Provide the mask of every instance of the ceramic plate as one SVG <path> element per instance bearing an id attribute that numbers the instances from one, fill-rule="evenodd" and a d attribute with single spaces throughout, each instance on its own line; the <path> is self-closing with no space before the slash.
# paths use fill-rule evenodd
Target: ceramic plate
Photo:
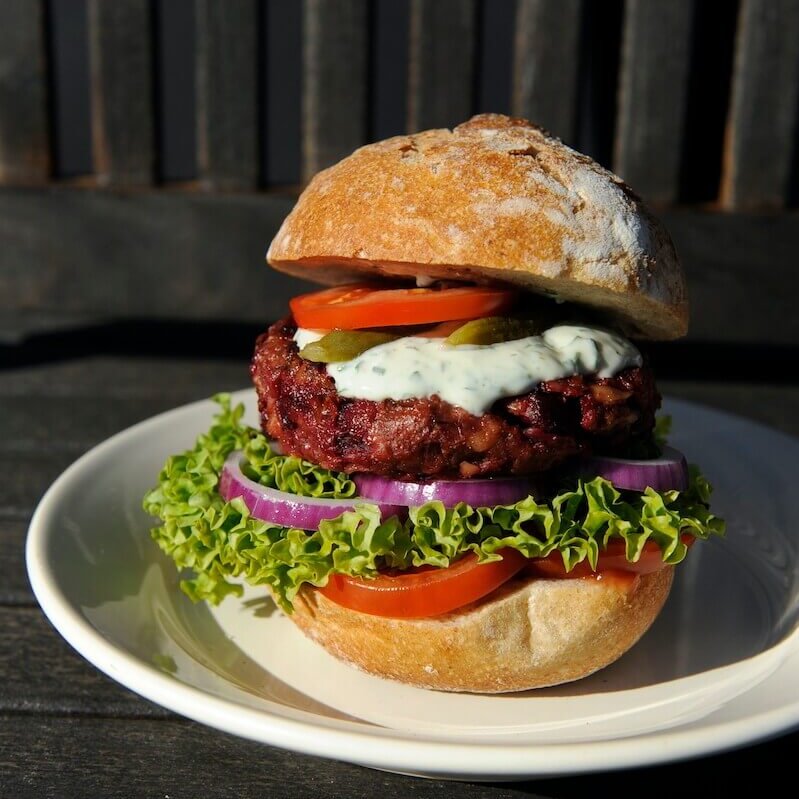
<path id="1" fill-rule="evenodd" d="M 183 715 L 234 734 L 294 750 L 404 773 L 474 779 L 513 779 L 651 764 L 745 744 L 799 724 L 799 541 L 793 519 L 799 442 L 750 422 L 684 402 L 671 401 L 666 409 L 675 417 L 672 443 L 701 464 L 716 486 L 714 508 L 729 521 L 728 537 L 696 546 L 679 570 L 667 606 L 648 634 L 616 664 L 580 682 L 533 692 L 492 697 L 424 691 L 368 676 L 338 662 L 301 635 L 260 590 L 247 589 L 243 600 L 227 599 L 219 608 L 192 604 L 179 590 L 177 573 L 150 540 L 141 501 L 167 455 L 186 449 L 207 426 L 216 406 L 203 401 L 157 416 L 109 439 L 76 462 L 51 486 L 32 519 L 26 551 L 30 581 L 45 613 L 68 642 L 106 674 L 145 697 Z M 254 423 L 254 395 L 248 391 L 239 393 Z"/>

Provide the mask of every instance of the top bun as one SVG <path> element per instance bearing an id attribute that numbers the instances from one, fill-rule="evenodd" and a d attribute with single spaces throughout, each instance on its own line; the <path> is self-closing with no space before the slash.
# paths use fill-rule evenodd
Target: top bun
<path id="1" fill-rule="evenodd" d="M 513 284 L 532 291 L 599 308 L 633 337 L 675 339 L 687 331 L 688 310 L 684 278 L 670 236 L 637 196 L 616 176 L 528 121 L 484 113 L 455 128 L 424 131 L 367 145 L 314 177 L 276 235 L 266 256 L 269 263 L 280 271 L 324 284 L 347 283 L 376 275 Z"/>

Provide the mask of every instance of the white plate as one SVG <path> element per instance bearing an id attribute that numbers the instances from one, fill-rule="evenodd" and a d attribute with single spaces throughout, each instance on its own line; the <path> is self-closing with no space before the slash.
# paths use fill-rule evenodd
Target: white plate
<path id="1" fill-rule="evenodd" d="M 480 696 L 423 691 L 368 676 L 338 662 L 307 640 L 258 590 L 248 589 L 243 602 L 229 598 L 218 608 L 192 604 L 179 590 L 177 573 L 150 540 L 141 501 L 167 455 L 188 448 L 216 409 L 210 402 L 196 403 L 155 417 L 109 439 L 73 464 L 46 493 L 32 520 L 27 545 L 28 576 L 43 610 L 68 642 L 106 674 L 149 699 L 186 716 L 234 734 L 286 748 L 399 772 L 460 778 L 509 779 L 629 767 L 708 753 L 772 735 L 799 723 L 799 578 L 795 516 L 795 465 L 799 460 L 799 442 L 753 423 L 676 400 L 666 408 L 675 417 L 673 443 L 702 465 L 717 487 L 713 507 L 730 522 L 727 539 L 697 545 L 679 572 L 667 608 L 644 639 L 616 664 L 582 682 L 525 694 Z M 254 394 L 239 393 L 254 421 Z"/>

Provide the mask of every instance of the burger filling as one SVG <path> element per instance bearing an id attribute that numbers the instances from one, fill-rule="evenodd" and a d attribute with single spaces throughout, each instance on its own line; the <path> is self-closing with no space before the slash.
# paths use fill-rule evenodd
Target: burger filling
<path id="1" fill-rule="evenodd" d="M 216 601 L 241 591 L 240 580 L 267 586 L 287 613 L 301 590 L 321 590 L 329 599 L 357 611 L 387 616 L 418 617 L 444 614 L 483 599 L 510 579 L 589 578 L 622 574 L 631 580 L 682 560 L 695 539 L 723 533 L 724 523 L 709 511 L 710 487 L 696 468 L 655 440 L 655 413 L 661 403 L 650 369 L 638 349 L 621 335 L 552 302 L 525 298 L 526 315 L 514 312 L 514 293 L 480 286 L 377 290 L 362 285 L 326 290 L 291 301 L 291 316 L 275 324 L 257 340 L 252 369 L 263 429 L 242 423 L 243 408 L 219 396 L 221 409 L 209 431 L 198 438 L 194 448 L 169 459 L 143 506 L 161 521 L 151 536 L 187 575 L 181 586 L 192 598 Z"/>
<path id="2" fill-rule="evenodd" d="M 593 452 L 624 453 L 634 443 L 650 437 L 660 402 L 652 374 L 637 349 L 620 336 L 594 328 L 560 325 L 535 336 L 487 345 L 450 346 L 443 337 L 405 336 L 383 343 L 345 361 L 326 364 L 304 359 L 300 351 L 323 335 L 297 328 L 291 317 L 274 324 L 257 342 L 252 367 L 264 431 L 285 450 L 329 469 L 379 474 L 404 479 L 447 477 L 467 478 L 544 472 L 574 456 Z"/>

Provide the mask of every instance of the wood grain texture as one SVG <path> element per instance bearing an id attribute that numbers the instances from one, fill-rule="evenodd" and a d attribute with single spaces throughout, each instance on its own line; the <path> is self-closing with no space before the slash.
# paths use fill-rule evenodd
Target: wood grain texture
<path id="1" fill-rule="evenodd" d="M 43 182 L 48 178 L 51 166 L 51 153 L 49 137 L 47 104 L 48 100 L 43 0 L 5 0 L 0 6 L 0 183 L 20 184 Z"/>
<path id="2" fill-rule="evenodd" d="M 195 0 L 170 0 L 166 2 L 153 2 L 155 65 L 155 111 L 157 135 L 157 181 L 164 184 L 184 184 L 197 179 L 197 149 L 196 32 Z"/>
<path id="3" fill-rule="evenodd" d="M 426 780 L 375 771 L 343 763 L 297 754 L 221 733 L 188 721 L 144 719 L 136 720 L 25 716 L 0 716 L 0 765 L 5 793 L 18 799 L 31 799 L 100 796 L 106 799 L 146 797 L 237 799 L 323 799 L 333 797 L 372 799 L 377 795 L 422 799 L 491 797 L 495 799 L 512 799 L 519 796 L 519 785 L 489 785 Z M 522 789 L 532 799 L 542 796 L 531 783 Z"/>
<path id="4" fill-rule="evenodd" d="M 691 312 L 689 339 L 711 341 L 797 344 L 799 340 L 799 315 L 795 313 L 799 292 L 794 272 L 795 253 L 799 250 L 799 216 L 795 213 L 779 215 L 743 215 L 675 210 L 663 213 L 662 218 L 673 238 L 687 274 Z"/>
<path id="5" fill-rule="evenodd" d="M 195 0 L 196 47 L 197 173 L 202 186 L 208 189 L 237 190 L 255 188 L 259 179 L 258 114 L 258 0 L 228 0 L 224 4 L 212 0 Z"/>
<path id="6" fill-rule="evenodd" d="M 53 396 L 45 390 L 38 393 L 31 392 L 23 396 L 3 396 L 0 387 L 0 454 L 23 454 L 49 451 L 77 457 L 91 447 L 123 429 L 174 406 L 175 398 L 158 390 L 157 386 L 151 384 L 151 396 L 113 397 L 107 391 L 75 397 L 61 397 L 58 401 L 58 413 L 53 413 Z M 205 394 L 186 390 L 186 401 L 205 398 Z M 153 375 L 169 379 L 169 369 L 158 369 Z M 0 382 L 13 379 L 0 372 Z M 242 367 L 245 363 L 246 353 L 242 353 Z M 241 368 L 243 381 L 246 377 L 246 370 Z"/>
<path id="7" fill-rule="evenodd" d="M 367 87 L 368 12 L 366 0 L 304 0 L 303 174 L 307 178 L 344 157 L 365 142 L 367 130 Z"/>
<path id="8" fill-rule="evenodd" d="M 75 453 L 43 450 L 32 452 L 0 452 L 0 473 L 5 477 L 0 483 L 0 518 L 14 520 L 28 520 L 34 509 L 47 489 L 65 468 L 75 460 Z"/>
<path id="9" fill-rule="evenodd" d="M 410 4 L 405 0 L 379 0 L 371 5 L 370 92 L 369 100 L 370 116 L 370 140 L 375 141 L 406 133 L 407 125 L 408 87 L 408 63 L 410 23 Z"/>
<path id="10" fill-rule="evenodd" d="M 628 0 L 625 6 L 614 162 L 614 169 L 647 200 L 656 203 L 667 204 L 677 200 L 683 140 L 685 135 L 685 118 L 695 0 Z"/>
<path id="11" fill-rule="evenodd" d="M 284 316 L 289 298 L 309 286 L 275 272 L 262 264 L 265 248 L 292 204 L 291 196 L 247 195 L 210 196 L 201 194 L 141 193 L 131 197 L 109 192 L 97 193 L 72 190 L 15 192 L 0 190 L 0 309 L 89 313 L 114 318 L 134 316 L 261 323 Z M 794 213 L 770 216 L 675 210 L 663 214 L 687 271 L 694 312 L 690 336 L 694 340 L 799 343 L 799 319 L 795 312 L 797 289 L 793 265 L 799 246 L 799 217 Z"/>
<path id="12" fill-rule="evenodd" d="M 412 0 L 410 31 L 409 111 L 408 130 L 412 132 L 432 128 L 451 127 L 466 120 L 473 112 L 476 40 L 477 6 L 475 0 Z"/>
<path id="13" fill-rule="evenodd" d="M 732 93 L 725 148 L 725 166 L 722 183 L 722 201 L 726 207 L 739 210 L 781 209 L 786 199 L 793 159 L 798 158 L 797 129 L 799 122 L 799 4 L 793 0 L 743 0 L 740 10 L 738 35 L 733 74 Z"/>
<path id="14" fill-rule="evenodd" d="M 303 3 L 280 0 L 266 0 L 262 5 L 261 21 L 264 28 L 265 51 L 263 59 L 265 74 L 261 82 L 263 166 L 265 182 L 269 185 L 298 185 L 301 179 L 302 123 Z"/>
<path id="15" fill-rule="evenodd" d="M 5 793 L 17 799 L 30 799 L 101 796 L 105 799 L 126 799 L 140 796 L 179 799 L 204 795 L 218 799 L 325 799 L 330 796 L 351 799 L 372 799 L 376 796 L 422 799 L 517 799 L 521 796 L 577 799 L 603 790 L 625 793 L 651 793 L 653 781 L 666 793 L 678 793 L 686 782 L 719 782 L 749 771 L 779 773 L 790 777 L 789 765 L 799 739 L 799 732 L 742 750 L 674 765 L 568 778 L 510 783 L 476 783 L 427 780 L 375 771 L 343 763 L 297 754 L 241 739 L 182 720 L 77 718 L 36 715 L 0 715 L 0 765 Z"/>
<path id="16" fill-rule="evenodd" d="M 0 371 L 0 396 L 4 402 L 19 402 L 30 398 L 32 403 L 48 397 L 56 402 L 79 403 L 88 398 L 100 398 L 114 407 L 119 400 L 121 409 L 127 407 L 134 414 L 137 401 L 145 407 L 152 401 L 163 402 L 169 407 L 208 397 L 219 391 L 232 391 L 250 386 L 249 367 L 250 347 L 238 359 L 230 362 L 202 357 L 203 353 L 194 353 L 200 357 L 104 356 L 83 353 L 76 357 L 63 360 L 54 358 L 47 362 Z M 58 430 L 62 424 L 50 415 L 44 420 L 44 428 Z M 84 433 L 77 438 L 86 439 Z"/>
<path id="17" fill-rule="evenodd" d="M 293 202 L 289 197 L 246 195 L 209 196 L 203 194 L 141 193 L 134 195 L 66 190 L 62 191 L 0 192 L 0 303 L 0 308 L 78 312 L 90 309 L 106 317 L 133 316 L 263 321 L 283 316 L 289 296 L 300 291 L 303 285 L 264 266 L 265 249 Z"/>
<path id="18" fill-rule="evenodd" d="M 799 436 L 799 386 L 793 386 L 747 383 L 734 378 L 728 382 L 708 382 L 700 380 L 658 380 L 658 388 L 664 396 L 685 399 L 754 420 L 794 436 Z"/>
<path id="19" fill-rule="evenodd" d="M 65 330 L 73 329 L 96 321 L 91 317 L 87 317 L 80 314 L 62 314 L 57 311 L 8 310 L 0 314 L 0 366 L 8 366 L 7 360 L 2 356 L 8 352 L 8 348 L 23 344 L 32 335 L 46 331 Z"/>
<path id="20" fill-rule="evenodd" d="M 133 186 L 150 184 L 153 180 L 155 156 L 151 3 L 147 0 L 89 0 L 90 85 L 92 108 L 92 136 L 95 174 L 100 185 Z"/>
<path id="21" fill-rule="evenodd" d="M 4 518 L 0 509 L 0 547 L 2 547 L 3 556 L 0 562 L 0 606 L 31 606 L 36 603 L 26 575 L 25 558 L 25 541 L 28 525 L 28 519 Z M 2 661 L 2 653 L 4 637 L 0 637 L 0 661 Z M 5 671 L 0 662 L 0 676 Z M 5 646 L 15 646 L 12 642 Z"/>
<path id="22" fill-rule="evenodd" d="M 516 30 L 514 48 L 514 70 L 512 104 L 513 114 L 529 119 L 543 126 L 568 143 L 573 143 L 576 132 L 580 32 L 583 6 L 582 0 L 563 0 L 557 3 L 550 0 L 518 0 Z"/>

